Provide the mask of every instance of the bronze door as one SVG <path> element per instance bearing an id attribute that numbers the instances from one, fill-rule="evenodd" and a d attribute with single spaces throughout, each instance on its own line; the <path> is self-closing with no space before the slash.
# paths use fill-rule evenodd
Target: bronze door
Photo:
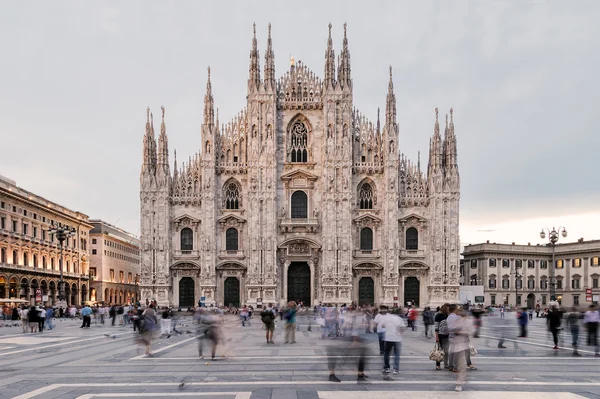
<path id="1" fill-rule="evenodd" d="M 404 284 L 404 306 L 407 302 L 411 302 L 413 306 L 419 306 L 420 300 L 419 294 L 420 292 L 420 285 L 419 280 L 415 277 L 406 277 Z"/>
<path id="2" fill-rule="evenodd" d="M 230 307 L 240 307 L 240 283 L 237 277 L 227 277 L 224 283 L 224 305 Z"/>
<path id="3" fill-rule="evenodd" d="M 290 301 L 302 302 L 306 306 L 311 306 L 311 275 L 309 265 L 305 262 L 292 262 L 288 269 L 288 276 L 287 281 L 288 287 L 287 300 Z"/>
<path id="4" fill-rule="evenodd" d="M 374 305 L 375 300 L 374 283 L 373 279 L 370 277 L 362 277 L 359 282 L 359 306 L 368 305 Z"/>
<path id="5" fill-rule="evenodd" d="M 184 307 L 193 307 L 195 306 L 194 280 L 190 277 L 183 277 L 179 282 L 179 306 Z"/>

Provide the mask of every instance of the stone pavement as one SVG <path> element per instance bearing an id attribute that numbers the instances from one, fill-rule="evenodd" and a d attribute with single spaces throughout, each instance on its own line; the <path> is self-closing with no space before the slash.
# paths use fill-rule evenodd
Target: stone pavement
<path id="1" fill-rule="evenodd" d="M 87 398 L 148 396 L 153 397 L 181 397 L 314 399 L 397 398 L 399 393 L 406 398 L 470 397 L 485 398 L 559 398 L 600 397 L 600 358 L 594 358 L 593 348 L 581 346 L 582 358 L 571 357 L 570 336 L 565 337 L 560 350 L 554 352 L 543 319 L 533 319 L 528 338 L 516 338 L 516 328 L 510 328 L 504 350 L 497 347 L 498 329 L 486 318 L 481 338 L 471 340 L 480 353 L 472 359 L 478 370 L 468 372 L 468 382 L 463 393 L 454 392 L 456 374 L 446 371 L 435 371 L 433 362 L 427 360 L 434 341 L 423 337 L 423 327 L 405 332 L 401 360 L 401 374 L 386 382 L 381 377 L 382 360 L 378 353 L 376 333 L 370 336 L 366 383 L 356 382 L 356 368 L 348 351 L 343 352 L 335 372 L 342 383 L 328 382 L 327 351 L 331 345 L 340 345 L 342 341 L 321 339 L 318 327 L 314 325 L 309 333 L 307 318 L 300 318 L 297 345 L 283 345 L 282 323 L 278 321 L 274 345 L 266 345 L 260 319 L 254 318 L 250 327 L 242 327 L 236 318 L 229 319 L 224 330 L 229 344 L 219 350 L 217 360 L 199 359 L 195 327 L 190 317 L 181 319 L 179 327 L 183 334 L 157 339 L 153 346 L 154 357 L 144 357 L 143 349 L 136 344 L 132 330 L 128 327 L 93 326 L 89 329 L 80 329 L 80 320 L 58 321 L 54 330 L 36 334 L 23 334 L 20 327 L 0 327 L 0 398 Z"/>

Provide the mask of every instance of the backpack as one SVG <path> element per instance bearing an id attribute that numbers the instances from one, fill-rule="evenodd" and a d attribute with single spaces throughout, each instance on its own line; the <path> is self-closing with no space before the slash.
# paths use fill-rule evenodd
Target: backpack
<path id="1" fill-rule="evenodd" d="M 119 307 L 117 311 L 117 315 L 118 314 L 120 315 L 124 313 L 124 309 L 123 307 Z"/>
<path id="2" fill-rule="evenodd" d="M 263 323 L 268 324 L 272 323 L 274 320 L 275 316 L 272 311 L 267 309 L 261 313 L 261 319 Z"/>

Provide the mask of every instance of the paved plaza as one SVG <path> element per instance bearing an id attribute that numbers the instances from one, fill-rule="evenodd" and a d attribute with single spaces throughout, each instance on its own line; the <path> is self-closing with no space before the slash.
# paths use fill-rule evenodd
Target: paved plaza
<path id="1" fill-rule="evenodd" d="M 0 327 L 0 398 L 42 398 L 177 397 L 310 399 L 398 398 L 400 393 L 407 398 L 438 398 L 443 397 L 480 398 L 584 398 L 600 397 L 600 358 L 594 358 L 593 348 L 581 345 L 582 358 L 573 358 L 570 346 L 570 336 L 565 336 L 560 350 L 554 351 L 543 319 L 533 319 L 528 338 L 516 338 L 516 329 L 512 329 L 503 349 L 498 348 L 498 331 L 484 324 L 481 337 L 472 341 L 480 353 L 472 359 L 478 370 L 468 372 L 468 383 L 462 393 L 454 392 L 456 374 L 446 371 L 436 371 L 428 356 L 434 341 L 424 337 L 422 325 L 414 332 L 409 330 L 405 332 L 401 360 L 401 373 L 390 381 L 384 381 L 381 374 L 382 360 L 378 353 L 376 333 L 370 335 L 367 382 L 356 382 L 356 366 L 342 355 L 335 374 L 343 381 L 338 383 L 328 381 L 327 347 L 338 343 L 334 340 L 320 338 L 319 328 L 313 324 L 308 332 L 308 319 L 300 317 L 296 345 L 283 344 L 281 322 L 276 327 L 275 345 L 266 345 L 260 319 L 254 318 L 251 327 L 243 327 L 233 318 L 224 328 L 229 347 L 219 350 L 217 360 L 199 359 L 195 327 L 190 316 L 184 316 L 178 321 L 182 334 L 156 340 L 153 346 L 154 357 L 145 357 L 142 347 L 136 344 L 132 330 L 128 327 L 93 326 L 89 329 L 80 329 L 80 320 L 57 321 L 55 330 L 34 334 L 23 334 L 20 327 Z M 580 338 L 585 343 L 585 334 Z"/>

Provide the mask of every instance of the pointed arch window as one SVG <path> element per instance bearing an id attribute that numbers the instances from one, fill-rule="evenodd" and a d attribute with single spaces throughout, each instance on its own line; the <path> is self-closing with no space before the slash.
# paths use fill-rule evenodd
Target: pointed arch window
<path id="1" fill-rule="evenodd" d="M 3 248 L 1 249 L 0 250 L 0 263 L 7 263 L 7 259 L 6 250 L 7 249 Z"/>
<path id="2" fill-rule="evenodd" d="M 406 230 L 406 250 L 418 250 L 418 232 L 416 228 L 412 227 L 411 227 Z"/>
<path id="3" fill-rule="evenodd" d="M 302 121 L 298 120 L 294 122 L 290 131 L 290 157 L 291 157 L 290 161 L 294 163 L 304 163 L 308 162 L 308 153 L 307 149 L 308 145 L 308 131 L 305 125 Z"/>
<path id="4" fill-rule="evenodd" d="M 183 230 L 182 228 L 180 235 L 181 247 L 181 251 L 192 251 L 193 249 L 193 233 L 192 229 L 188 228 L 184 228 Z"/>
<path id="5" fill-rule="evenodd" d="M 229 251 L 237 251 L 238 249 L 239 240 L 238 235 L 238 230 L 234 228 L 229 228 L 226 232 L 226 250 Z"/>
<path id="6" fill-rule="evenodd" d="M 373 209 L 374 198 L 372 186 L 368 183 L 364 183 L 360 186 L 358 198 L 359 203 L 358 204 L 360 209 Z"/>
<path id="7" fill-rule="evenodd" d="M 303 191 L 295 191 L 291 197 L 291 219 L 304 219 L 308 218 L 308 201 L 307 194 Z"/>
<path id="8" fill-rule="evenodd" d="M 373 249 L 373 232 L 371 228 L 366 227 L 360 230 L 360 246 L 361 250 L 366 251 L 372 251 Z"/>
<path id="9" fill-rule="evenodd" d="M 235 182 L 231 182 L 227 183 L 224 189 L 224 205 L 225 209 L 239 209 L 241 204 L 240 189 L 239 185 Z"/>

